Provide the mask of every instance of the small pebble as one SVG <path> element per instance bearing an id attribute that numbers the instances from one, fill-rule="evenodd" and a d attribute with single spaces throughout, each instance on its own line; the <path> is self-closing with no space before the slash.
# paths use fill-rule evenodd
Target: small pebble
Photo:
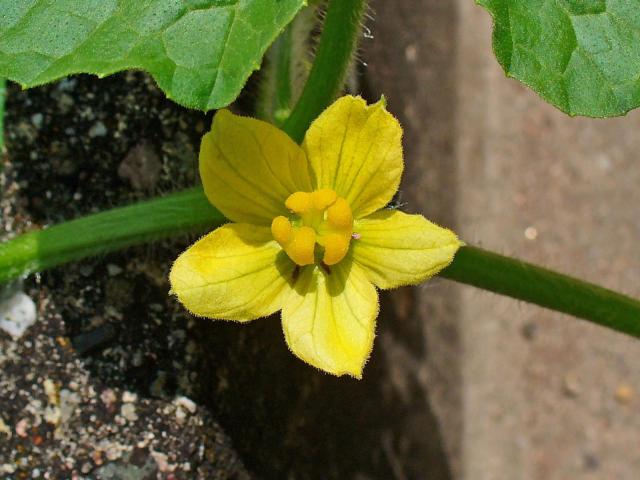
<path id="1" fill-rule="evenodd" d="M 415 63 L 417 59 L 417 49 L 415 45 L 413 44 L 409 44 L 405 49 L 405 57 L 408 63 Z"/>
<path id="2" fill-rule="evenodd" d="M 136 393 L 131 392 L 127 391 L 124 391 L 122 395 L 122 402 L 125 403 L 132 403 L 136 401 L 138 397 Z"/>
<path id="3" fill-rule="evenodd" d="M 29 421 L 26 419 L 22 419 L 17 422 L 17 423 L 15 427 L 15 431 L 18 436 L 23 438 L 27 436 L 27 430 L 29 427 Z"/>
<path id="4" fill-rule="evenodd" d="M 12 437 L 12 433 L 10 428 L 9 427 L 4 421 L 2 417 L 0 417 L 0 433 L 4 434 L 10 438 Z"/>
<path id="5" fill-rule="evenodd" d="M 130 150 L 120 164 L 118 168 L 118 174 L 121 178 L 127 180 L 136 190 L 153 190 L 159 181 L 162 168 L 162 164 L 160 158 L 151 145 L 145 142 L 143 142 Z"/>
<path id="6" fill-rule="evenodd" d="M 563 386 L 563 390 L 566 396 L 571 397 L 577 397 L 581 391 L 581 387 L 579 379 L 576 374 L 570 373 L 565 375 Z"/>
<path id="7" fill-rule="evenodd" d="M 107 265 L 107 270 L 109 275 L 111 276 L 115 276 L 120 274 L 123 270 L 121 267 L 115 264 L 111 263 Z"/>
<path id="8" fill-rule="evenodd" d="M 533 240 L 537 239 L 538 235 L 538 230 L 534 227 L 530 226 L 525 229 L 524 234 L 525 238 L 529 240 Z"/>
<path id="9" fill-rule="evenodd" d="M 187 414 L 184 409 L 178 408 L 177 408 L 175 412 L 175 416 L 178 423 L 181 424 L 183 423 L 187 416 Z"/>
<path id="10" fill-rule="evenodd" d="M 112 389 L 108 388 L 101 393 L 100 397 L 103 403 L 108 407 L 112 405 L 117 401 L 117 397 L 115 393 Z"/>
<path id="11" fill-rule="evenodd" d="M 158 469 L 161 473 L 167 473 L 173 470 L 172 469 L 168 462 L 168 456 L 165 454 L 160 452 L 152 451 L 151 455 L 154 459 L 157 465 Z"/>
<path id="12" fill-rule="evenodd" d="M 532 322 L 528 322 L 522 327 L 521 331 L 523 336 L 526 340 L 530 341 L 534 340 L 538 330 L 538 327 L 536 323 Z"/>
<path id="13" fill-rule="evenodd" d="M 122 405 L 121 410 L 121 415 L 127 420 L 131 422 L 137 421 L 138 417 L 136 411 L 135 405 L 131 403 L 126 403 Z"/>
<path id="14" fill-rule="evenodd" d="M 55 426 L 59 425 L 61 420 L 62 414 L 60 408 L 56 406 L 48 406 L 45 410 L 44 418 L 46 422 L 50 424 Z"/>
<path id="15" fill-rule="evenodd" d="M 180 396 L 175 399 L 174 402 L 177 406 L 187 411 L 192 414 L 196 412 L 196 404 L 190 399 L 184 396 Z"/>
<path id="16" fill-rule="evenodd" d="M 23 336 L 27 329 L 36 322 L 37 316 L 36 305 L 29 296 L 22 292 L 17 292 L 8 299 L 0 303 L 0 329 L 6 332 L 16 340 Z"/>
<path id="17" fill-rule="evenodd" d="M 41 113 L 36 113 L 31 116 L 31 121 L 34 126 L 38 129 L 40 129 L 42 125 L 43 121 L 43 114 Z"/>
<path id="18" fill-rule="evenodd" d="M 106 136 L 107 132 L 107 128 L 106 127 L 102 121 L 97 121 L 90 129 L 88 133 L 89 137 L 93 138 L 98 137 L 102 137 Z"/>
<path id="19" fill-rule="evenodd" d="M 58 108 L 60 109 L 62 113 L 66 113 L 70 110 L 74 103 L 73 98 L 69 95 L 66 93 L 62 93 L 59 97 L 57 101 Z"/>
<path id="20" fill-rule="evenodd" d="M 50 378 L 46 378 L 43 383 L 45 393 L 47 396 L 49 404 L 53 405 L 57 405 L 59 397 L 58 396 L 58 390 L 56 385 Z"/>

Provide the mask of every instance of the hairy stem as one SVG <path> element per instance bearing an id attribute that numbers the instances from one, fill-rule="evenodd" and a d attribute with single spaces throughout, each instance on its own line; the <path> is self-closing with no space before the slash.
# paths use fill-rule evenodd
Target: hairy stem
<path id="1" fill-rule="evenodd" d="M 356 47 L 363 15 L 365 10 L 366 0 L 330 0 L 327 11 L 324 25 L 313 66 L 299 100 L 285 123 L 283 128 L 296 142 L 300 143 L 311 122 L 331 103 L 340 92 L 343 87 L 346 73 Z"/>
<path id="2" fill-rule="evenodd" d="M 56 225 L 46 229 L 27 233 L 0 245 L 0 284 L 15 278 L 70 262 L 158 239 L 189 232 L 199 232 L 221 224 L 226 221 L 222 214 L 209 204 L 201 188 L 194 188 L 156 199 L 91 215 Z"/>
<path id="3" fill-rule="evenodd" d="M 317 25 L 317 6 L 309 5 L 298 12 L 294 19 L 277 38 L 267 52 L 261 71 L 261 82 L 256 103 L 256 116 L 281 128 L 286 121 L 300 96 L 311 67 L 311 57 L 309 53 L 312 32 Z"/>
<path id="4" fill-rule="evenodd" d="M 605 288 L 570 277 L 532 264 L 474 247 L 465 246 L 459 250 L 452 264 L 440 274 L 445 277 L 463 283 L 572 315 L 633 336 L 640 337 L 640 301 Z"/>

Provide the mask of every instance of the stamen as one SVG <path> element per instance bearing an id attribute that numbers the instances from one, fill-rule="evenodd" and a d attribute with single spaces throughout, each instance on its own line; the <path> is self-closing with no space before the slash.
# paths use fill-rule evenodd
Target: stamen
<path id="1" fill-rule="evenodd" d="M 353 224 L 353 217 L 352 212 L 348 204 L 344 198 L 338 197 L 334 204 L 329 207 L 327 211 L 327 218 L 331 225 L 337 228 L 344 229 L 351 228 Z"/>
<path id="2" fill-rule="evenodd" d="M 282 247 L 286 246 L 290 241 L 292 237 L 292 227 L 291 223 L 287 217 L 281 216 L 277 216 L 272 222 L 271 227 L 271 231 L 274 238 Z"/>
<path id="3" fill-rule="evenodd" d="M 310 227 L 304 226 L 293 231 L 293 237 L 289 244 L 284 247 L 287 254 L 295 263 L 301 266 L 312 264 L 314 263 L 314 253 L 316 238 L 316 233 L 314 229 Z"/>
<path id="4" fill-rule="evenodd" d="M 295 192 L 286 199 L 285 206 L 294 213 L 296 218 L 291 220 L 284 216 L 278 216 L 272 221 L 271 230 L 274 239 L 280 244 L 291 260 L 299 266 L 317 263 L 324 268 L 338 263 L 347 255 L 352 238 L 353 228 L 353 217 L 349 204 L 332 189 L 321 189 L 311 192 Z M 318 263 L 315 257 L 317 243 L 322 254 L 322 261 Z"/>
<path id="5" fill-rule="evenodd" d="M 313 204 L 312 194 L 307 192 L 295 192 L 288 197 L 285 202 L 285 206 L 290 210 L 296 213 L 301 214 L 308 212 L 312 208 Z"/>
<path id="6" fill-rule="evenodd" d="M 320 211 L 324 210 L 331 205 L 336 201 L 337 196 L 336 192 L 330 189 L 320 189 L 312 193 L 314 208 Z"/>
<path id="7" fill-rule="evenodd" d="M 324 243 L 325 252 L 324 253 L 323 262 L 328 265 L 334 265 L 344 258 L 348 250 L 350 237 L 336 233 L 333 233 L 325 236 Z"/>

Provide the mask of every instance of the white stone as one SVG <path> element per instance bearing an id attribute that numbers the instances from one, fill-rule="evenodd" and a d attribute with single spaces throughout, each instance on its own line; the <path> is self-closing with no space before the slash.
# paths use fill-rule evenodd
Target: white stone
<path id="1" fill-rule="evenodd" d="M 175 399 L 174 402 L 177 406 L 182 408 L 192 414 L 195 413 L 196 409 L 196 404 L 190 399 L 184 396 L 180 396 Z"/>
<path id="2" fill-rule="evenodd" d="M 36 305 L 30 297 L 22 292 L 18 292 L 0 303 L 0 328 L 16 339 L 20 338 L 29 327 L 35 323 L 37 318 Z"/>
<path id="3" fill-rule="evenodd" d="M 136 401 L 138 397 L 136 393 L 128 391 L 124 391 L 122 394 L 122 402 L 125 403 L 132 403 Z"/>
<path id="4" fill-rule="evenodd" d="M 131 403 L 126 403 L 121 406 L 121 415 L 127 420 L 131 422 L 137 421 L 138 417 L 136 411 L 135 405 Z"/>

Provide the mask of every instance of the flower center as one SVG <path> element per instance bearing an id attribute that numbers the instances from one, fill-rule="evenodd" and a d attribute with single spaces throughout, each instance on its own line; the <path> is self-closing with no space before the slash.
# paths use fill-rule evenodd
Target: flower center
<path id="1" fill-rule="evenodd" d="M 285 206 L 293 213 L 292 217 L 278 216 L 272 222 L 271 229 L 273 237 L 282 247 L 292 261 L 301 266 L 312 264 L 316 262 L 316 255 L 326 266 L 335 265 L 345 257 L 348 251 L 353 231 L 353 215 L 350 207 L 344 198 L 340 197 L 332 189 L 321 189 L 313 192 L 296 192 L 289 196 L 285 202 Z"/>

